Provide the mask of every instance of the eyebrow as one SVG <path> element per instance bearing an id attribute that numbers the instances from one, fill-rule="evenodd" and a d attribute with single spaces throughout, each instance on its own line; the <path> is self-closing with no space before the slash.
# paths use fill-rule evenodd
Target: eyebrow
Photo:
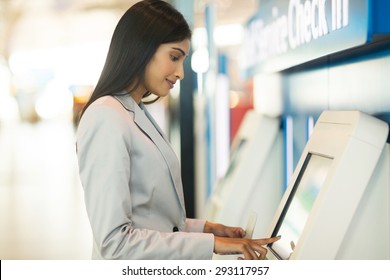
<path id="1" fill-rule="evenodd" d="M 172 49 L 176 50 L 180 52 L 182 52 L 180 53 L 184 56 L 186 56 L 185 52 L 180 48 L 173 47 Z"/>

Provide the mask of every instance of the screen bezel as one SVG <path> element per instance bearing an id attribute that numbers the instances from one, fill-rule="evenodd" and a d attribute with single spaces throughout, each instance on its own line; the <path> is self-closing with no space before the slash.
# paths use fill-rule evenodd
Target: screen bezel
<path id="1" fill-rule="evenodd" d="M 308 152 L 300 170 L 292 188 L 290 193 L 289 193 L 288 197 L 275 226 L 272 232 L 271 237 L 275 237 L 277 236 L 286 216 L 289 209 L 292 201 L 297 191 L 301 181 L 304 175 L 311 158 L 314 155 L 333 160 L 335 158 L 321 154 L 310 152 Z M 271 243 L 267 245 L 267 247 L 272 254 L 279 260 L 283 260 L 283 259 L 272 247 L 273 243 Z"/>

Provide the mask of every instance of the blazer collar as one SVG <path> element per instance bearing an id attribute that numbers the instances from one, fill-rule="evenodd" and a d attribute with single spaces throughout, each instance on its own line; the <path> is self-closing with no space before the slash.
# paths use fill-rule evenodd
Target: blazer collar
<path id="1" fill-rule="evenodd" d="M 127 110 L 133 112 L 134 116 L 134 121 L 137 125 L 155 144 L 160 151 L 164 158 L 170 171 L 171 176 L 177 193 L 179 198 L 180 204 L 185 212 L 185 206 L 183 190 L 181 176 L 181 171 L 180 167 L 179 162 L 175 153 L 171 147 L 167 138 L 161 129 L 155 121 L 142 102 L 138 105 L 134 99 L 132 98 L 130 94 L 126 94 L 123 91 L 123 95 L 115 96 L 115 97 L 123 106 Z"/>
<path id="2" fill-rule="evenodd" d="M 131 95 L 125 91 L 123 91 L 116 95 L 114 96 L 123 106 L 126 110 L 130 111 L 135 112 L 136 108 L 136 107 L 140 107 L 138 105 Z"/>
<path id="3" fill-rule="evenodd" d="M 151 136 L 155 134 L 155 130 L 157 130 L 159 134 L 163 137 L 165 141 L 169 143 L 169 140 L 151 115 L 143 103 L 137 104 L 137 102 L 133 99 L 131 95 L 124 91 L 119 95 L 114 97 L 123 105 L 125 109 L 134 113 L 134 120 L 137 124 L 147 135 Z M 154 127 L 149 126 L 150 121 Z M 147 119 L 144 119 L 146 115 Z"/>

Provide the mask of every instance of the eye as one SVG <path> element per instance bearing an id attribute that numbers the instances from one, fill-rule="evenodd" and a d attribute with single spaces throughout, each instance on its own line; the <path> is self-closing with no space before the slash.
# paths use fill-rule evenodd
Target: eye
<path id="1" fill-rule="evenodd" d="M 179 61 L 180 57 L 174 55 L 170 55 L 171 61 L 175 62 L 178 61 Z"/>

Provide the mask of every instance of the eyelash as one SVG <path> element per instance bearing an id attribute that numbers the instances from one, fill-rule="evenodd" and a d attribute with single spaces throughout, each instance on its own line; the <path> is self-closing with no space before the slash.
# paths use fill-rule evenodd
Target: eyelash
<path id="1" fill-rule="evenodd" d="M 174 62 L 179 61 L 180 58 L 176 56 L 172 55 L 170 56 L 172 61 Z"/>

